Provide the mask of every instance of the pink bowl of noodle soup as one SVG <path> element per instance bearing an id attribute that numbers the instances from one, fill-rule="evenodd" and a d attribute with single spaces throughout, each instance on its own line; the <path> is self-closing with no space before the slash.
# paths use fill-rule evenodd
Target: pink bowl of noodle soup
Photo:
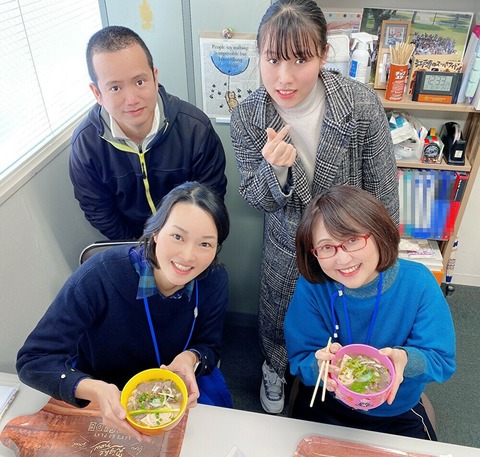
<path id="1" fill-rule="evenodd" d="M 335 392 L 336 398 L 340 400 L 348 406 L 355 409 L 368 411 L 379 406 L 385 402 L 392 388 L 395 377 L 395 370 L 393 364 L 389 358 L 383 355 L 375 348 L 371 346 L 360 344 L 353 344 L 344 346 L 336 353 L 334 358 L 331 363 L 339 367 L 341 371 L 339 375 L 331 374 L 332 379 L 336 381 L 337 385 Z"/>

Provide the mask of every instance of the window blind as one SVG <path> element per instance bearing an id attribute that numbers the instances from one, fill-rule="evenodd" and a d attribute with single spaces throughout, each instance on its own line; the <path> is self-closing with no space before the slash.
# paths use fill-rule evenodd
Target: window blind
<path id="1" fill-rule="evenodd" d="M 0 0 L 0 174 L 37 150 L 52 138 L 95 101 L 88 86 L 89 82 L 85 56 L 87 42 L 91 35 L 102 27 L 98 0 Z"/>

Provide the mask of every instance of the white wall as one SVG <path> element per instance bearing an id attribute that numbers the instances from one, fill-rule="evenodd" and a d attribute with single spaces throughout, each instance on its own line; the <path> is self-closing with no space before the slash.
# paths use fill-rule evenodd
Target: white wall
<path id="1" fill-rule="evenodd" d="M 152 15 L 152 20 L 149 28 L 142 28 L 142 16 L 139 10 L 140 1 L 132 2 L 126 2 L 122 0 L 104 0 L 106 5 L 108 25 L 123 25 L 131 28 L 140 34 L 152 53 L 155 65 L 159 72 L 159 81 L 170 91 L 182 99 L 187 99 L 187 78 L 185 56 L 185 45 L 183 29 L 182 1 L 178 0 L 152 0 L 145 2 L 150 8 Z"/>
<path id="2" fill-rule="evenodd" d="M 0 230 L 2 242 L 2 261 L 0 265 L 1 288 L 0 311 L 0 371 L 14 372 L 15 355 L 28 334 L 42 315 L 64 282 L 78 264 L 78 256 L 84 246 L 103 237 L 89 225 L 74 198 L 71 184 L 68 175 L 68 147 L 64 147 L 63 151 L 10 198 L 0 206 Z"/>

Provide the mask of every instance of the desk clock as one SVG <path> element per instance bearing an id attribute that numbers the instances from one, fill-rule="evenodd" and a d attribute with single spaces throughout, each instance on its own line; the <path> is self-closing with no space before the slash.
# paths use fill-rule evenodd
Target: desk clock
<path id="1" fill-rule="evenodd" d="M 415 83 L 412 95 L 412 101 L 449 104 L 453 104 L 456 103 L 463 75 L 462 73 L 458 73 L 435 71 L 417 71 L 416 74 Z"/>

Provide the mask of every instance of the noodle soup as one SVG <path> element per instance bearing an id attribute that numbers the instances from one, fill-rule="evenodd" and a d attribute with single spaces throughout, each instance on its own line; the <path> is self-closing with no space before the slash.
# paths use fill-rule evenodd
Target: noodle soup
<path id="1" fill-rule="evenodd" d="M 386 401 L 393 386 L 395 377 L 395 369 L 391 360 L 382 354 L 375 347 L 361 344 L 352 344 L 341 347 L 335 354 L 331 364 L 340 367 L 340 376 L 330 372 L 330 377 L 336 382 L 335 397 L 351 408 L 368 411 L 381 405 Z"/>
<path id="2" fill-rule="evenodd" d="M 391 381 L 391 376 L 387 368 L 375 358 L 359 354 L 346 354 L 335 364 L 341 368 L 337 379 L 350 390 L 357 393 L 366 394 L 374 394 L 385 390 L 389 385 Z"/>
<path id="3" fill-rule="evenodd" d="M 158 435 L 170 430 L 177 426 L 186 412 L 188 400 L 188 391 L 182 378 L 170 370 L 161 368 L 154 368 L 145 370 L 136 374 L 127 382 L 122 390 L 120 401 L 126 412 L 126 420 L 135 429 L 146 435 Z"/>
<path id="4" fill-rule="evenodd" d="M 181 411 L 182 406 L 183 396 L 180 390 L 172 380 L 154 380 L 140 383 L 133 391 L 127 402 L 127 412 L 133 421 L 146 426 L 155 427 L 167 424 L 175 419 Z"/>

